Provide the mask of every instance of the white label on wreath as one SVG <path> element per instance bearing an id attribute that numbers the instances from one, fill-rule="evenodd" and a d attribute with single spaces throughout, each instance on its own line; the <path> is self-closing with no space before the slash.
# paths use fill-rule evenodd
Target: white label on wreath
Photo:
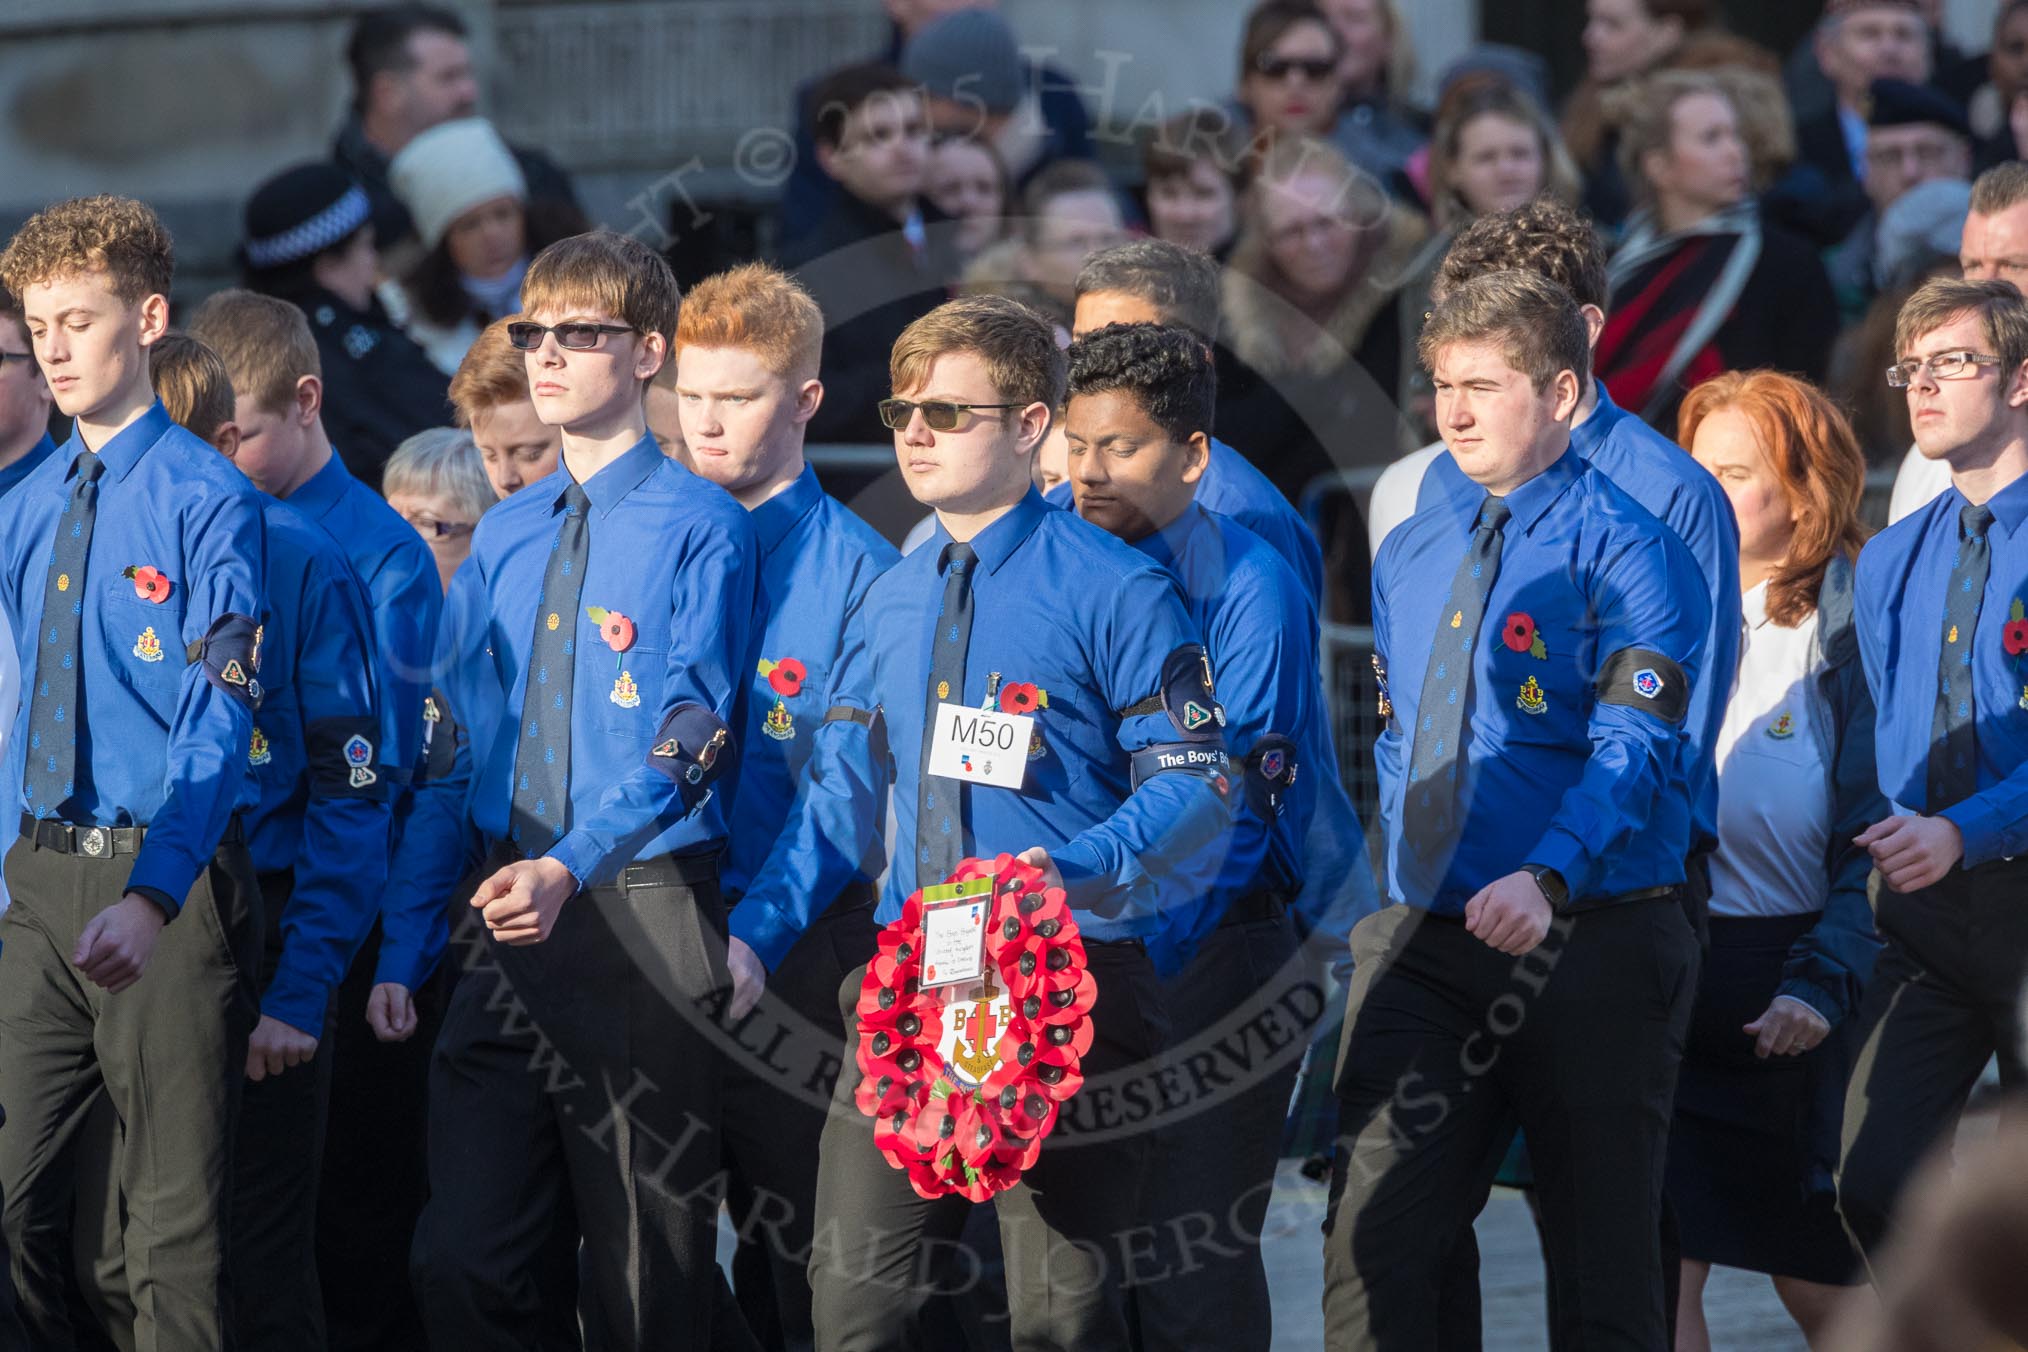
<path id="1" fill-rule="evenodd" d="M 989 876 L 923 889 L 923 988 L 930 989 L 967 982 L 977 982 L 985 966 L 984 938 L 992 904 L 993 879 Z"/>

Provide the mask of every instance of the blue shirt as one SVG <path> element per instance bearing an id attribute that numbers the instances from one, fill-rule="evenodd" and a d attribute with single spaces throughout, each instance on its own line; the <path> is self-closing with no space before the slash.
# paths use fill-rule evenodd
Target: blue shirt
<path id="1" fill-rule="evenodd" d="M 1945 593 L 1955 566 L 1964 496 L 1954 487 L 1869 540 L 1858 560 L 1855 606 L 1862 661 L 1877 705 L 1875 750 L 1880 790 L 1894 803 L 1918 813 L 1927 813 L 1927 768 L 1937 697 L 1937 675 L 1943 642 Z M 2028 602 L 2028 475 L 2007 485 L 1988 501 L 1995 517 L 1989 529 L 1990 570 L 1971 651 L 1977 757 L 1977 792 L 1938 814 L 1958 825 L 1964 844 L 1963 867 L 1971 868 L 2000 857 L 2028 853 L 2028 716 L 2028 653 L 2009 654 L 2005 630 Z"/>
<path id="2" fill-rule="evenodd" d="M 280 917 L 282 950 L 261 1001 L 262 1012 L 312 1036 L 322 1036 L 328 1002 L 373 921 L 386 875 L 390 788 L 371 763 L 357 776 L 346 748 L 357 737 L 369 761 L 379 736 L 371 607 L 364 588 L 337 544 L 321 528 L 278 500 L 266 499 L 263 512 L 268 542 L 268 603 L 262 619 L 262 695 L 248 757 L 259 786 L 259 801 L 248 817 L 249 848 L 258 871 L 293 870 L 293 884 Z"/>
<path id="3" fill-rule="evenodd" d="M 1215 438 L 1210 441 L 1209 460 L 1194 492 L 1196 505 L 1233 519 L 1270 545 L 1292 569 L 1314 611 L 1321 608 L 1323 569 L 1320 546 L 1313 530 L 1272 481 L 1233 448 Z"/>
<path id="4" fill-rule="evenodd" d="M 989 685 L 1033 684 L 1047 706 L 1035 709 L 1035 737 L 1021 790 L 970 785 L 963 853 L 973 858 L 1043 846 L 1058 866 L 1085 937 L 1103 941 L 1153 933 L 1174 865 L 1224 830 L 1229 810 L 1208 776 L 1184 770 L 1152 774 L 1136 791 L 1130 781 L 1132 753 L 1182 739 L 1167 713 L 1126 713 L 1160 691 L 1165 658 L 1201 640 L 1171 579 L 1144 556 L 1070 513 L 1054 510 L 1034 490 L 970 541 L 977 556 L 965 684 L 949 701 L 976 708 L 987 703 Z M 940 522 L 930 541 L 875 580 L 848 622 L 826 703 L 886 712 L 897 842 L 877 916 L 891 922 L 917 887 L 916 817 L 931 651 L 946 581 L 944 553 L 951 537 Z M 856 874 L 879 827 L 884 781 L 860 724 L 835 720 L 821 730 L 792 820 L 734 914 L 778 952 Z"/>
<path id="5" fill-rule="evenodd" d="M 0 498 L 4 496 L 24 479 L 55 451 L 54 443 L 46 432 L 20 459 L 0 468 Z"/>
<path id="6" fill-rule="evenodd" d="M 83 688 L 88 697 L 75 791 L 64 819 L 77 824 L 150 827 L 127 882 L 130 889 L 146 889 L 175 915 L 200 872 L 210 865 L 232 812 L 253 804 L 257 790 L 247 760 L 253 716 L 246 704 L 207 681 L 202 663 L 185 663 L 186 645 L 198 642 L 224 614 L 258 617 L 265 584 L 265 546 L 259 494 L 215 449 L 171 421 L 159 401 L 97 451 L 103 464 L 82 605 Z M 9 496 L 0 525 L 0 601 L 14 622 L 24 693 L 8 755 L 7 775 L 22 784 L 38 658 L 45 632 L 43 605 L 53 535 L 73 488 L 76 456 L 88 448 L 75 433 L 60 451 L 42 462 Z M 146 566 L 166 572 L 172 586 L 160 602 L 143 599 L 123 570 Z M 27 810 L 49 817 L 53 807 L 30 802 Z"/>
<path id="7" fill-rule="evenodd" d="M 758 562 L 754 528 L 733 497 L 664 456 L 652 436 L 646 436 L 582 485 L 590 501 L 588 554 L 577 614 L 562 619 L 575 627 L 569 783 L 572 828 L 546 853 L 566 865 L 583 886 L 603 885 L 636 860 L 721 846 L 738 759 L 721 769 L 718 790 L 687 812 L 676 783 L 648 761 L 656 735 L 678 704 L 700 704 L 733 729 L 740 728 L 747 673 L 755 667 Z M 562 514 L 568 467 L 559 470 L 490 509 L 477 525 L 470 563 L 484 592 L 491 673 L 508 711 L 523 711 L 537 605 Z M 477 759 L 471 816 L 489 843 L 507 840 L 519 729 L 519 719 L 502 721 Z M 617 654 L 586 610 L 595 607 L 633 619 L 634 643 Z"/>
<path id="8" fill-rule="evenodd" d="M 405 783 L 419 751 L 423 701 L 430 689 L 430 666 L 443 598 L 441 582 L 431 550 L 415 530 L 376 493 L 354 477 L 335 453 L 324 467 L 286 498 L 287 503 L 323 526 L 341 546 L 372 599 L 383 732 L 378 750 L 396 788 Z"/>
<path id="9" fill-rule="evenodd" d="M 1450 859 L 1423 859 L 1403 839 L 1403 817 L 1412 729 L 1444 599 L 1468 548 L 1484 491 L 1468 503 L 1461 495 L 1420 511 L 1387 538 L 1375 564 L 1375 638 L 1393 714 L 1376 745 L 1391 898 L 1443 914 L 1459 914 L 1477 890 L 1529 863 L 1551 866 L 1566 880 L 1572 901 L 1595 900 L 1682 881 L 1692 822 L 1680 767 L 1686 752 L 1685 725 L 1659 717 L 1657 704 L 1605 702 L 1595 686 L 1610 657 L 1627 650 L 1658 654 L 1678 665 L 1695 696 L 1709 621 L 1706 581 L 1676 535 L 1575 454 L 1569 453 L 1510 494 L 1499 569 L 1472 652 L 1472 691 L 1455 847 Z M 1546 657 L 1501 641 L 1509 621 L 1531 617 Z"/>
<path id="10" fill-rule="evenodd" d="M 433 692 L 423 711 L 420 754 L 380 909 L 381 936 L 374 983 L 396 983 L 415 991 L 430 974 L 449 940 L 446 908 L 460 880 L 479 863 L 485 846 L 469 816 L 474 748 L 489 748 L 505 716 L 505 697 L 488 644 L 487 599 L 479 572 L 469 560 L 454 573 L 438 625 Z"/>
<path id="11" fill-rule="evenodd" d="M 1227 714 L 1225 734 L 1233 766 L 1233 831 L 1200 857 L 1211 875 L 1195 903 L 1170 908 L 1162 948 L 1176 951 L 1160 965 L 1179 970 L 1235 901 L 1258 889 L 1276 891 L 1292 902 L 1299 890 L 1348 914 L 1304 915 L 1303 926 L 1343 934 L 1359 914 L 1377 909 L 1377 898 L 1364 852 L 1363 833 L 1339 780 L 1320 677 L 1315 613 L 1296 576 L 1271 546 L 1239 523 L 1205 510 L 1200 498 L 1171 525 L 1136 542 L 1135 547 L 1162 565 L 1181 586 L 1190 615 L 1202 633 L 1217 676 L 1217 694 Z M 1279 812 L 1262 813 L 1243 790 L 1244 760 L 1271 733 L 1293 740 L 1297 775 L 1283 794 Z M 1308 845 L 1314 826 L 1338 836 L 1341 850 L 1357 854 L 1356 869 L 1314 878 Z M 1317 823 L 1320 810 L 1331 820 Z"/>
<path id="12" fill-rule="evenodd" d="M 838 654 L 843 618 L 856 607 L 873 580 L 899 560 L 898 552 L 855 514 L 825 494 L 808 465 L 791 485 L 750 512 L 761 552 L 761 593 L 765 619 L 758 663 L 748 672 L 749 690 L 739 792 L 722 879 L 729 898 L 743 894 L 786 824 L 809 757 L 813 737 L 826 715 L 825 695 Z"/>
<path id="13" fill-rule="evenodd" d="M 1694 804 L 1695 843 L 1714 846 L 1717 838 L 1716 745 L 1738 664 L 1743 628 L 1737 527 L 1730 502 L 1718 481 L 1681 448 L 1639 418 L 1614 404 L 1602 382 L 1594 382 L 1598 400 L 1592 414 L 1571 429 L 1571 446 L 1625 494 L 1670 528 L 1689 550 L 1706 582 L 1710 623 L 1705 639 L 1704 679 L 1694 687 L 1687 726 L 1692 751 L 1685 768 Z M 1423 480 L 1417 510 L 1450 495 L 1476 509 L 1485 492 L 1467 477 L 1447 450 L 1432 463 Z"/>

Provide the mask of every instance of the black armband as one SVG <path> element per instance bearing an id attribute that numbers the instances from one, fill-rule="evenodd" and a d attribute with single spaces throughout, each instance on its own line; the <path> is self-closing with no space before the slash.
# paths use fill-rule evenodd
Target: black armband
<path id="1" fill-rule="evenodd" d="M 310 721 L 306 729 L 306 748 L 312 796 L 328 797 L 357 797 L 375 799 L 384 796 L 385 786 L 374 761 L 378 724 L 372 717 L 342 716 Z"/>
<path id="2" fill-rule="evenodd" d="M 1260 738 L 1242 761 L 1242 781 L 1248 805 L 1258 817 L 1265 821 L 1280 814 L 1286 793 L 1295 781 L 1297 773 L 1297 748 L 1292 739 L 1279 733 L 1269 733 Z"/>
<path id="3" fill-rule="evenodd" d="M 1190 741 L 1216 741 L 1227 720 L 1223 708 L 1216 702 L 1208 654 L 1202 645 L 1192 644 L 1177 648 L 1163 662 L 1159 691 L 1118 712 L 1124 718 L 1166 712 L 1179 736 Z"/>
<path id="4" fill-rule="evenodd" d="M 883 708 L 877 707 L 870 711 L 847 705 L 833 705 L 825 713 L 825 722 L 853 722 L 867 729 L 870 750 L 876 765 L 885 768 L 889 755 L 889 743 Z"/>
<path id="5" fill-rule="evenodd" d="M 1230 766 L 1227 751 L 1215 742 L 1192 741 L 1154 744 L 1134 753 L 1131 758 L 1131 786 L 1136 790 L 1149 779 L 1161 773 L 1192 772 L 1210 777 L 1223 796 L 1229 789 Z"/>
<path id="6" fill-rule="evenodd" d="M 646 762 L 677 785 L 686 811 L 694 810 L 707 797 L 712 785 L 727 766 L 734 751 L 733 735 L 725 724 L 711 709 L 696 703 L 685 703 L 674 708 L 659 728 Z"/>
<path id="7" fill-rule="evenodd" d="M 1640 709 L 1670 723 L 1681 723 L 1688 712 L 1689 682 L 1681 668 L 1668 656 L 1652 650 L 1631 647 L 1614 653 L 1606 660 L 1596 680 L 1597 701 Z"/>
<path id="8" fill-rule="evenodd" d="M 418 785 L 443 778 L 450 773 L 455 763 L 459 730 L 450 704 L 442 689 L 431 690 L 423 704 L 423 733 L 412 782 Z"/>
<path id="9" fill-rule="evenodd" d="M 261 688 L 258 680 L 259 656 L 262 628 L 252 617 L 227 611 L 217 618 L 202 638 L 186 645 L 186 664 L 202 664 L 205 678 L 216 688 L 237 700 L 250 710 L 257 708 L 261 697 Z"/>

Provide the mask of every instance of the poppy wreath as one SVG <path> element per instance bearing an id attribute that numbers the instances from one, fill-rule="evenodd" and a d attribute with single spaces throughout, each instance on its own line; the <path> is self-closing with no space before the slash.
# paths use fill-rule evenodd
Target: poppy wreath
<path id="1" fill-rule="evenodd" d="M 976 1203 L 1010 1187 L 1034 1164 L 1062 1105 L 1082 1087 L 1081 1059 L 1094 1039 L 1090 1015 L 1096 993 L 1079 930 L 1061 889 L 1045 887 L 1042 871 L 1003 853 L 992 860 L 966 859 L 947 881 L 958 882 L 989 876 L 997 881 L 985 942 L 985 959 L 1005 987 L 1013 1014 L 996 1045 L 997 1064 L 975 1090 L 953 1078 L 940 1055 L 945 1009 L 939 993 L 921 989 L 923 910 L 920 890 L 909 898 L 899 919 L 883 928 L 858 996 L 857 1107 L 874 1121 L 874 1144 L 926 1200 L 956 1194 Z"/>

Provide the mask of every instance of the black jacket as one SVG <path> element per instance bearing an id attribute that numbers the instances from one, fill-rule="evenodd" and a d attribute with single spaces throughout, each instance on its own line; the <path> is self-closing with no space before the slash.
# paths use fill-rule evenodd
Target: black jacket
<path id="1" fill-rule="evenodd" d="M 383 466 L 401 441 L 418 432 L 451 423 L 447 379 L 409 337 L 395 326 L 376 300 L 367 311 L 357 310 L 330 292 L 317 288 L 292 298 L 306 313 L 321 361 L 324 393 L 323 422 L 334 449 L 356 479 L 379 491 Z"/>

